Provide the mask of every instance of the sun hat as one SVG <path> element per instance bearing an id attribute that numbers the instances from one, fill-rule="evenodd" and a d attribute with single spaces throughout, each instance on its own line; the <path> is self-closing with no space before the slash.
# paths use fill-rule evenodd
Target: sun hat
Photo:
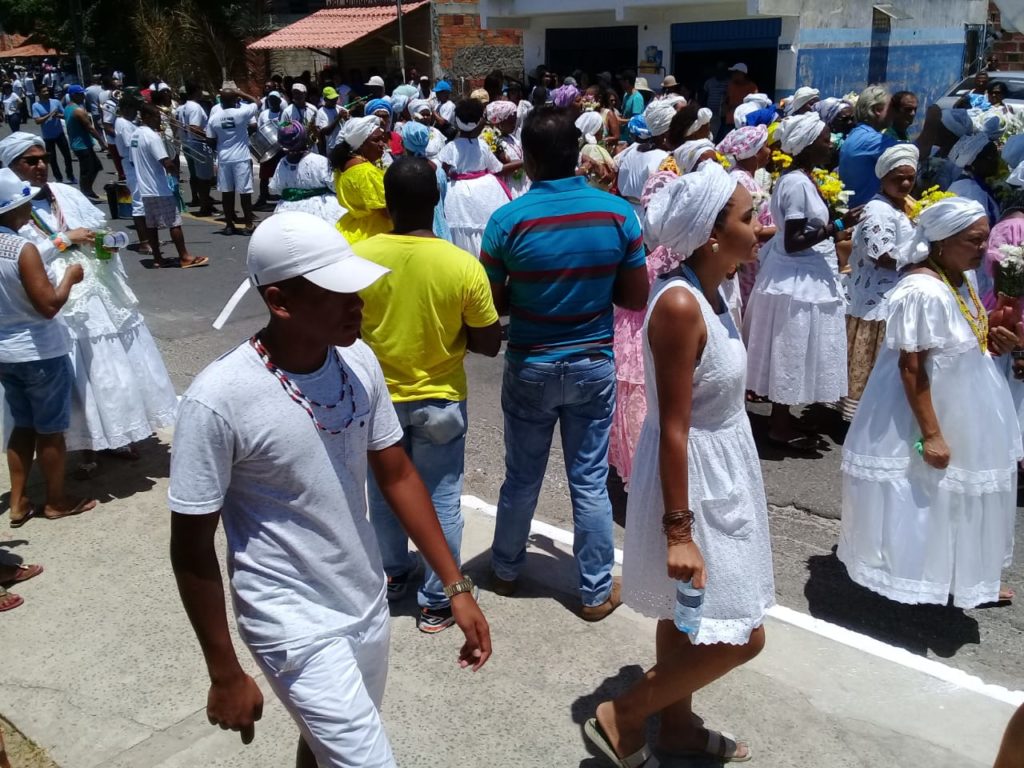
<path id="1" fill-rule="evenodd" d="M 673 75 L 669 75 L 662 79 L 661 86 L 663 88 L 676 87 L 678 84 L 676 79 Z"/>
<path id="2" fill-rule="evenodd" d="M 435 93 L 447 92 L 451 92 L 452 90 L 451 84 L 444 80 L 439 80 L 435 85 L 433 89 Z"/>
<path id="3" fill-rule="evenodd" d="M 33 198 L 41 190 L 22 180 L 9 168 L 2 168 L 0 172 L 0 215 L 30 203 Z"/>
<path id="4" fill-rule="evenodd" d="M 328 99 L 335 99 L 339 98 L 338 92 L 334 87 L 328 86 L 323 89 L 322 94 L 323 98 Z"/>
<path id="5" fill-rule="evenodd" d="M 259 225 L 249 242 L 246 263 L 249 277 L 239 287 L 213 323 L 214 328 L 220 329 L 249 288 L 269 285 L 300 276 L 326 290 L 336 293 L 357 293 L 391 271 L 354 254 L 350 245 L 334 226 L 320 217 L 301 211 L 285 211 L 272 215 Z"/>
<path id="6" fill-rule="evenodd" d="M 653 93 L 653 90 L 649 86 L 646 78 L 642 77 L 637 77 L 635 81 L 634 86 L 635 90 L 649 92 Z"/>
<path id="7" fill-rule="evenodd" d="M 379 76 L 372 76 L 365 84 L 366 86 L 371 87 L 379 87 L 384 88 L 385 84 L 383 78 Z"/>

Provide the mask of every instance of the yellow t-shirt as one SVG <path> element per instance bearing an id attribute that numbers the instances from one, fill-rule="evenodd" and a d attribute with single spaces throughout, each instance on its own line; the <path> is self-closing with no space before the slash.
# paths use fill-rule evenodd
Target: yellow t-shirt
<path id="1" fill-rule="evenodd" d="M 352 249 L 360 256 L 392 270 L 360 294 L 364 301 L 362 337 L 379 359 L 392 399 L 398 403 L 428 399 L 465 400 L 468 394 L 463 361 L 467 351 L 466 327 L 481 328 L 492 325 L 499 320 L 484 269 L 475 257 L 446 241 L 436 238 L 383 234 L 355 244 Z"/>
<path id="2" fill-rule="evenodd" d="M 383 171 L 369 162 L 363 162 L 355 165 L 343 172 L 336 172 L 334 176 L 335 192 L 340 204 L 347 212 L 335 225 L 351 245 L 378 234 L 391 231 L 392 223 L 386 208 L 383 180 Z"/>

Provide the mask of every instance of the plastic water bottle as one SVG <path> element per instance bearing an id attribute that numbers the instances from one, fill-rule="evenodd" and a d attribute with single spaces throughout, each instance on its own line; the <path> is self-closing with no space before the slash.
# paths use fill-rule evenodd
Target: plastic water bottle
<path id="1" fill-rule="evenodd" d="M 680 631 L 692 637 L 696 635 L 699 630 L 703 612 L 704 590 L 693 588 L 691 581 L 678 581 L 677 586 L 677 594 L 674 621 L 676 628 Z"/>
<path id="2" fill-rule="evenodd" d="M 127 246 L 128 242 L 128 238 L 127 234 L 123 232 L 104 230 L 96 230 L 94 234 L 94 246 L 96 258 L 100 260 L 110 260 L 114 251 Z"/>
<path id="3" fill-rule="evenodd" d="M 110 250 L 119 250 L 127 247 L 129 243 L 129 237 L 126 232 L 118 231 L 107 231 L 104 236 L 103 241 L 104 247 Z"/>

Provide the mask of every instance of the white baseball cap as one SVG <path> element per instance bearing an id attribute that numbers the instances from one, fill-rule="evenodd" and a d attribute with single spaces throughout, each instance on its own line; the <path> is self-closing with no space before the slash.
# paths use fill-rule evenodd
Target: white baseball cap
<path id="1" fill-rule="evenodd" d="M 390 270 L 355 255 L 347 241 L 335 227 L 320 217 L 300 211 L 286 211 L 271 216 L 261 223 L 250 239 L 246 262 L 249 279 L 242 283 L 215 320 L 213 328 L 221 329 L 250 286 L 266 286 L 296 277 L 302 277 L 320 287 L 335 293 L 356 293 L 368 287 Z"/>
<path id="2" fill-rule="evenodd" d="M 383 78 L 379 76 L 372 76 L 365 85 L 369 87 L 379 87 L 384 88 L 385 84 Z"/>
<path id="3" fill-rule="evenodd" d="M 731 72 L 735 71 L 747 74 L 748 72 L 748 66 L 744 63 L 737 63 L 728 69 Z"/>
<path id="4" fill-rule="evenodd" d="M 293 92 L 297 91 L 303 93 L 307 93 L 307 87 L 303 83 L 297 82 L 292 85 L 291 90 Z"/>

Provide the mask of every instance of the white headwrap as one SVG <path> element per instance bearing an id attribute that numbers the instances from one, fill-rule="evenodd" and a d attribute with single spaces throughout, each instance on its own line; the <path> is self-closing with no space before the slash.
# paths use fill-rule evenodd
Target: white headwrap
<path id="1" fill-rule="evenodd" d="M 688 137 L 696 133 L 702 128 L 710 123 L 713 117 L 713 113 L 709 108 L 703 107 L 699 109 L 696 119 L 686 132 L 684 136 Z"/>
<path id="2" fill-rule="evenodd" d="M 932 243 L 947 239 L 964 230 L 980 219 L 987 216 L 985 209 L 979 202 L 960 197 L 941 199 L 922 211 L 918 219 L 914 241 L 909 249 L 898 249 L 897 267 L 901 269 L 911 264 L 919 263 L 928 258 Z"/>
<path id="3" fill-rule="evenodd" d="M 753 112 L 769 107 L 773 103 L 770 97 L 763 93 L 748 94 L 739 106 L 734 110 L 734 125 L 737 127 L 742 127 L 746 125 L 746 117 Z"/>
<path id="4" fill-rule="evenodd" d="M 882 153 L 875 165 L 875 174 L 878 179 L 882 179 L 889 173 L 898 167 L 907 166 L 917 170 L 919 159 L 919 151 L 915 144 L 904 143 L 895 145 Z"/>
<path id="5" fill-rule="evenodd" d="M 813 107 L 825 123 L 829 125 L 837 118 L 842 110 L 849 105 L 849 103 L 837 97 L 829 97 L 818 102 Z"/>
<path id="6" fill-rule="evenodd" d="M 1004 131 L 1003 121 L 998 114 L 987 115 L 981 112 L 981 115 L 973 118 L 977 132 L 985 133 L 991 141 L 998 141 Z"/>
<path id="7" fill-rule="evenodd" d="M 967 110 L 961 109 L 942 109 L 941 121 L 944 127 L 956 136 L 961 137 L 973 132 L 974 130 L 974 125 Z"/>
<path id="8" fill-rule="evenodd" d="M 479 127 L 479 123 L 467 123 L 456 117 L 455 119 L 455 123 L 458 130 L 470 133 L 474 131 Z"/>
<path id="9" fill-rule="evenodd" d="M 34 146 L 45 147 L 44 143 L 41 137 L 25 132 L 19 131 L 11 134 L 0 141 L 0 162 L 4 167 L 8 167 L 29 149 Z"/>
<path id="10" fill-rule="evenodd" d="M 674 257 L 668 267 L 673 268 L 681 261 L 686 259 L 709 239 L 717 217 L 735 192 L 737 180 L 716 163 L 705 163 L 697 172 L 684 175 L 667 185 L 652 196 L 646 210 L 643 227 L 645 240 L 652 249 L 661 246 L 667 247 Z"/>
<path id="11" fill-rule="evenodd" d="M 781 151 L 793 157 L 797 156 L 818 139 L 826 125 L 815 111 L 804 114 L 785 118 L 776 131 L 775 138 L 781 142 Z"/>
<path id="12" fill-rule="evenodd" d="M 431 106 L 429 101 L 424 99 L 414 99 L 409 102 L 408 107 L 409 113 L 412 118 L 418 120 L 424 119 L 423 111 L 426 110 L 428 114 L 432 111 Z"/>
<path id="13" fill-rule="evenodd" d="M 430 127 L 430 136 L 426 151 L 426 155 L 427 159 L 434 159 L 439 154 L 441 150 L 447 143 L 447 139 L 441 131 L 434 127 Z"/>
<path id="14" fill-rule="evenodd" d="M 1024 186 L 1024 134 L 1018 134 L 1008 138 L 1002 150 L 1002 158 L 1012 170 L 1008 177 L 1007 182 L 1013 186 L 1019 187 Z"/>
<path id="15" fill-rule="evenodd" d="M 685 142 L 672 153 L 679 169 L 680 174 L 685 174 L 694 170 L 700 157 L 709 151 L 717 152 L 715 145 L 709 139 L 702 139 L 698 140 Z"/>
<path id="16" fill-rule="evenodd" d="M 786 115 L 791 115 L 808 104 L 811 101 L 820 96 L 820 90 L 805 86 L 796 90 L 793 96 L 786 105 L 785 111 Z"/>
<path id="17" fill-rule="evenodd" d="M 956 143 L 949 152 L 948 159 L 961 169 L 970 166 L 991 141 L 987 133 L 976 133 L 963 136 Z"/>
<path id="18" fill-rule="evenodd" d="M 589 111 L 581 114 L 575 122 L 576 127 L 582 134 L 587 144 L 597 144 L 597 135 L 601 130 L 604 124 L 604 119 L 598 112 Z"/>
<path id="19" fill-rule="evenodd" d="M 381 124 L 380 118 L 374 115 L 371 115 L 359 118 L 351 118 L 344 123 L 341 134 L 341 140 L 354 150 L 358 150 Z"/>
<path id="20" fill-rule="evenodd" d="M 668 131 L 672 120 L 676 113 L 676 103 L 667 99 L 653 100 L 644 111 L 643 116 L 645 121 L 652 136 L 659 136 L 664 134 Z"/>

